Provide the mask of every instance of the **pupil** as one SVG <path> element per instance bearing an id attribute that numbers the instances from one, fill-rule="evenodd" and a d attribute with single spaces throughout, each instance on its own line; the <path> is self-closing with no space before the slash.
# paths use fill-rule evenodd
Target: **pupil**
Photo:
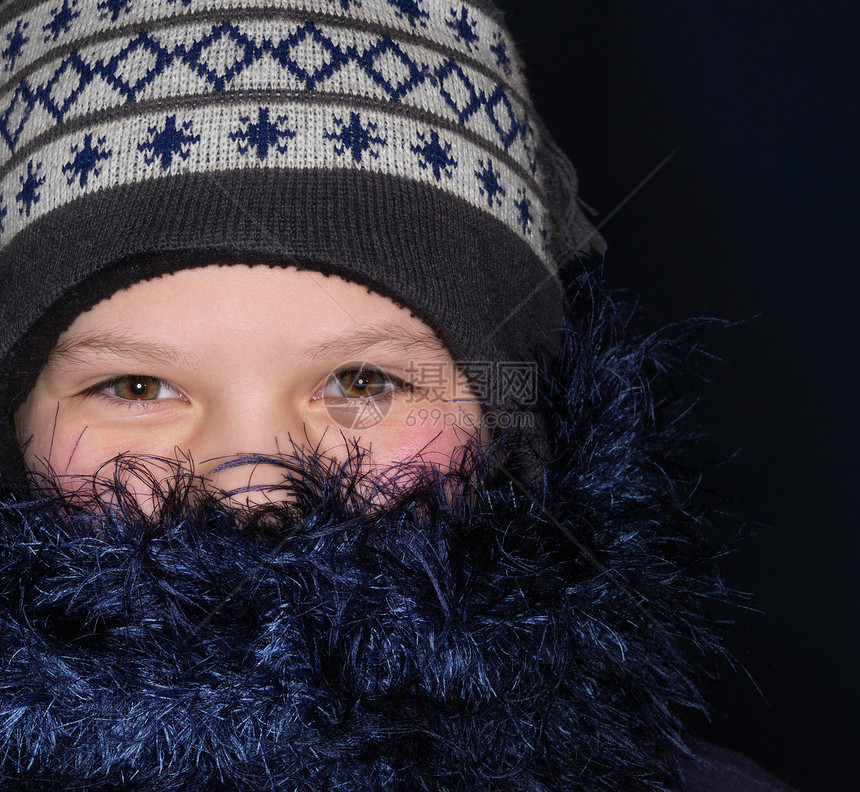
<path id="1" fill-rule="evenodd" d="M 141 380 L 134 380 L 131 384 L 131 391 L 134 395 L 139 396 L 144 395 L 146 392 L 148 387 L 148 383 Z"/>

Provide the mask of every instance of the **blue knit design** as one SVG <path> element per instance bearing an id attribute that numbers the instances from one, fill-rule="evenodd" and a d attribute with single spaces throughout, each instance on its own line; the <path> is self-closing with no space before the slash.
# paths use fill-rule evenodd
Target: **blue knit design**
<path id="1" fill-rule="evenodd" d="M 429 14 L 421 9 L 422 0 L 388 0 L 389 5 L 395 8 L 398 16 L 408 19 L 413 28 L 419 26 L 426 27 L 424 20 L 429 18 Z"/>
<path id="2" fill-rule="evenodd" d="M 18 20 L 14 31 L 6 34 L 6 40 L 10 43 L 0 52 L 0 56 L 5 61 L 3 70 L 14 70 L 16 61 L 20 54 L 25 44 L 29 42 L 30 38 L 24 35 L 24 31 L 29 27 L 29 23 L 22 20 Z"/>
<path id="3" fill-rule="evenodd" d="M 372 122 L 367 122 L 366 126 L 362 126 L 360 114 L 351 111 L 349 123 L 333 114 L 333 120 L 340 128 L 339 132 L 328 131 L 324 132 L 325 139 L 336 142 L 335 149 L 336 153 L 341 154 L 350 153 L 356 163 L 360 163 L 365 152 L 374 158 L 379 158 L 379 153 L 372 148 L 374 144 L 387 145 L 386 139 L 374 135 L 378 125 Z"/>
<path id="4" fill-rule="evenodd" d="M 102 19 L 110 18 L 110 22 L 116 22 L 122 13 L 129 14 L 131 10 L 131 6 L 132 0 L 101 0 L 96 6 L 104 12 L 101 16 Z"/>
<path id="5" fill-rule="evenodd" d="M 441 180 L 441 176 L 445 174 L 448 178 L 452 177 L 453 168 L 457 168 L 458 162 L 450 154 L 453 144 L 446 142 L 440 142 L 439 134 L 434 130 L 430 132 L 429 141 L 423 133 L 418 135 L 423 145 L 412 145 L 411 150 L 420 156 L 419 166 L 423 169 L 431 169 L 437 182 Z"/>
<path id="6" fill-rule="evenodd" d="M 475 32 L 475 22 L 469 19 L 469 10 L 463 5 L 459 13 L 453 8 L 450 11 L 451 20 L 446 23 L 455 33 L 455 38 L 465 44 L 466 44 L 470 52 L 480 38 Z"/>
<path id="7" fill-rule="evenodd" d="M 80 16 L 80 12 L 74 10 L 77 5 L 77 0 L 63 0 L 62 4 L 52 9 L 52 19 L 42 28 L 46 33 L 44 40 L 46 42 L 56 40 L 61 34 L 70 30 L 73 20 Z"/>
<path id="8" fill-rule="evenodd" d="M 39 189 L 45 181 L 45 177 L 37 175 L 42 166 L 41 162 L 37 163 L 34 171 L 32 159 L 27 164 L 27 177 L 21 176 L 20 181 L 22 185 L 21 190 L 17 193 L 16 198 L 21 205 L 19 209 L 21 215 L 25 213 L 29 217 L 34 204 L 38 203 L 40 199 Z"/>
<path id="9" fill-rule="evenodd" d="M 514 206 L 519 210 L 520 217 L 519 219 L 523 234 L 531 234 L 530 227 L 533 221 L 533 216 L 531 212 L 531 203 L 524 190 L 519 188 L 520 200 L 514 202 Z"/>
<path id="10" fill-rule="evenodd" d="M 513 106 L 504 90 L 501 86 L 497 86 L 489 98 L 482 95 L 484 99 L 484 106 L 486 113 L 499 136 L 502 145 L 506 151 L 519 137 L 524 136 L 527 130 L 518 120 Z M 500 106 L 504 111 L 501 116 L 496 113 Z"/>
<path id="11" fill-rule="evenodd" d="M 100 171 L 98 164 L 100 160 L 106 160 L 113 154 L 113 150 L 105 150 L 101 148 L 105 143 L 105 137 L 98 138 L 95 146 L 92 145 L 92 133 L 87 133 L 82 144 L 71 146 L 71 152 L 75 156 L 61 168 L 64 173 L 71 173 L 66 182 L 70 185 L 78 178 L 81 189 L 86 186 L 91 173 L 98 177 Z"/>
<path id="12" fill-rule="evenodd" d="M 191 122 L 186 122 L 177 127 L 175 113 L 166 117 L 163 130 L 157 126 L 149 127 L 148 132 L 152 139 L 138 145 L 138 151 L 151 153 L 144 156 L 147 163 L 158 161 L 164 171 L 170 167 L 175 155 L 184 160 L 190 156 L 189 145 L 200 141 L 200 135 L 190 134 Z"/>
<path id="13" fill-rule="evenodd" d="M 493 52 L 496 57 L 496 65 L 503 69 L 506 75 L 510 76 L 512 72 L 511 59 L 507 50 L 507 45 L 503 37 L 500 33 L 495 33 L 494 38 L 495 44 L 491 45 L 489 49 Z"/>
<path id="14" fill-rule="evenodd" d="M 448 57 L 433 69 L 413 57 L 388 35 L 381 35 L 369 46 L 340 47 L 313 21 L 298 24 L 290 34 L 276 40 L 268 38 L 257 41 L 245 34 L 235 22 L 221 21 L 192 42 L 166 46 L 146 31 L 129 36 L 126 45 L 111 58 L 88 61 L 77 48 L 65 55 L 50 75 L 36 83 L 24 77 L 16 87 L 12 101 L 0 117 L 0 137 L 13 155 L 26 126 L 36 107 L 43 107 L 59 125 L 70 114 L 79 98 L 94 80 L 101 78 L 127 103 L 131 103 L 176 61 L 185 62 L 217 92 L 229 91 L 231 82 L 249 66 L 268 56 L 283 70 L 298 78 L 310 93 L 349 64 L 355 64 L 383 90 L 391 102 L 400 103 L 419 86 L 433 86 L 463 125 L 482 110 L 486 113 L 498 137 L 497 144 L 506 151 L 519 137 L 526 141 L 533 132 L 524 114 L 519 118 L 507 89 L 499 84 L 489 93 L 475 83 L 457 61 Z M 227 39 L 238 48 L 236 56 L 230 64 L 218 71 L 211 68 L 206 59 L 208 49 Z M 293 55 L 294 48 L 311 39 L 326 55 L 325 63 L 313 70 L 306 69 Z M 9 65 L 21 54 L 24 27 L 16 27 L 2 55 Z M 149 63 L 132 78 L 122 76 L 128 60 L 141 55 L 141 51 L 149 56 Z M 405 67 L 401 80 L 395 83 L 390 67 L 377 68 L 377 61 L 386 56 L 398 59 Z M 74 1 L 65 0 L 53 17 L 57 27 L 74 12 Z M 63 96 L 51 96 L 60 79 L 75 85 Z M 458 101 L 455 95 L 466 95 L 466 102 Z"/>
<path id="15" fill-rule="evenodd" d="M 286 149 L 286 144 L 279 141 L 293 139 L 296 133 L 289 129 L 281 129 L 279 125 L 287 123 L 287 115 L 279 115 L 274 123 L 270 120 L 270 109 L 266 107 L 259 107 L 257 121 L 253 124 L 248 116 L 243 116 L 239 119 L 247 127 L 234 131 L 229 134 L 230 139 L 237 141 L 245 140 L 246 144 L 239 143 L 239 151 L 244 154 L 248 152 L 251 148 L 255 148 L 259 160 L 265 160 L 271 148 L 283 153 Z"/>
<path id="16" fill-rule="evenodd" d="M 488 205 L 491 209 L 495 200 L 497 206 L 501 206 L 501 196 L 505 196 L 506 192 L 502 185 L 500 178 L 500 174 L 495 170 L 491 158 L 485 164 L 483 160 L 480 163 L 482 170 L 473 172 L 481 185 L 480 190 L 481 194 L 487 197 Z"/>

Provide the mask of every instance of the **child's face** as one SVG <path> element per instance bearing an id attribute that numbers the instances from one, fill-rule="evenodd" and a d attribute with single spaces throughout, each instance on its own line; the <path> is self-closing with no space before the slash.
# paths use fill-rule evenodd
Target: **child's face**
<path id="1" fill-rule="evenodd" d="M 280 481 L 278 469 L 247 465 L 215 472 L 214 468 L 235 454 L 291 452 L 293 442 L 342 460 L 351 441 L 358 440 L 373 467 L 420 460 L 446 469 L 481 423 L 481 409 L 444 346 L 426 325 L 388 299 L 342 279 L 296 269 L 240 266 L 194 268 L 131 286 L 79 316 L 59 340 L 26 402 L 16 416 L 17 433 L 29 468 L 54 471 L 66 488 L 77 488 L 82 477 L 111 472 L 104 464 L 122 453 L 170 458 L 190 454 L 196 472 L 224 491 Z"/>

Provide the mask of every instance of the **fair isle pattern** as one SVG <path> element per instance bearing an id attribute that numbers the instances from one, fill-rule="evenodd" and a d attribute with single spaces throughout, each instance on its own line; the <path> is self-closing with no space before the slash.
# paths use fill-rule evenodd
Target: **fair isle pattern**
<path id="1" fill-rule="evenodd" d="M 264 0 L 227 3 L 210 0 L 48 0 L 5 22 L 1 32 L 0 149 L 0 245 L 5 245 L 31 223 L 48 212 L 97 190 L 181 173 L 217 173 L 242 168 L 363 169 L 434 185 L 493 215 L 521 237 L 547 264 L 546 225 L 535 132 L 518 89 L 522 80 L 505 34 L 478 5 L 432 0 L 281 0 L 275 13 Z"/>
<path id="2" fill-rule="evenodd" d="M 522 67 L 510 36 L 479 6 L 441 0 L 385 0 L 381 2 L 353 0 L 150 0 L 41 0 L 30 5 L 26 13 L 14 15 L 4 23 L 0 7 L 0 87 L 5 83 L 4 72 L 27 67 L 45 53 L 44 38 L 50 36 L 52 46 L 65 47 L 73 46 L 97 29 L 102 35 L 131 26 L 140 29 L 151 29 L 162 21 L 174 19 L 180 11 L 186 17 L 238 18 L 260 14 L 271 20 L 279 15 L 300 20 L 316 19 L 355 24 L 423 38 L 435 42 L 460 60 L 472 60 L 490 72 L 503 75 L 508 85 L 521 96 L 526 93 Z M 35 38 L 29 31 L 37 31 Z"/>
<path id="3" fill-rule="evenodd" d="M 275 25 L 261 21 L 242 23 L 224 21 L 216 23 L 198 23 L 139 32 L 71 50 L 59 63 L 51 61 L 24 76 L 18 84 L 0 91 L 0 139 L 13 157 L 46 130 L 90 114 L 152 100 L 271 90 L 365 97 L 437 114 L 452 125 L 464 125 L 524 167 L 533 170 L 533 133 L 522 101 L 488 76 L 439 53 L 416 44 L 401 44 L 384 35 L 347 31 L 309 21 Z"/>
<path id="4" fill-rule="evenodd" d="M 0 194 L 13 197 L 4 204 L 15 208 L 3 217 L 4 233 L 12 237 L 29 222 L 74 199 L 109 186 L 153 179 L 166 175 L 209 173 L 217 180 L 218 172 L 231 169 L 316 167 L 328 170 L 357 169 L 400 176 L 442 188 L 497 216 L 541 253 L 545 242 L 538 230 L 546 221 L 539 196 L 503 161 L 465 138 L 452 144 L 453 136 L 424 123 L 368 109 L 356 111 L 354 104 L 284 104 L 232 103 L 224 107 L 159 110 L 101 124 L 97 131 L 81 130 L 48 143 L 3 180 Z"/>

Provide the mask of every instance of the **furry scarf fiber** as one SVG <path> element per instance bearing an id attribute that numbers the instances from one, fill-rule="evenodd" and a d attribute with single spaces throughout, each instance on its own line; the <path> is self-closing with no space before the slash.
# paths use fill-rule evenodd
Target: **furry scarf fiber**
<path id="1" fill-rule="evenodd" d="M 58 495 L 26 496 L 7 485 L 0 509 L 0 783 L 3 790 L 282 790 L 525 791 L 675 789 L 686 738 L 681 722 L 685 709 L 702 707 L 695 668 L 719 649 L 705 614 L 705 602 L 725 594 L 712 566 L 704 512 L 696 502 L 696 479 L 680 465 L 687 439 L 678 427 L 679 405 L 654 397 L 654 385 L 688 350 L 678 334 L 634 336 L 609 298 L 583 285 L 575 291 L 562 356 L 547 368 L 539 409 L 550 439 L 536 476 L 531 455 L 529 485 L 523 484 L 522 450 L 509 440 L 500 470 L 475 452 L 465 470 L 444 477 L 430 472 L 405 487 L 386 481 L 384 509 L 360 479 L 356 459 L 335 469 L 308 454 L 282 459 L 291 500 L 256 519 L 240 519 L 214 502 L 189 499 L 178 484 L 162 491 L 156 516 L 146 517 L 116 486 L 110 499 L 84 507 Z"/>

